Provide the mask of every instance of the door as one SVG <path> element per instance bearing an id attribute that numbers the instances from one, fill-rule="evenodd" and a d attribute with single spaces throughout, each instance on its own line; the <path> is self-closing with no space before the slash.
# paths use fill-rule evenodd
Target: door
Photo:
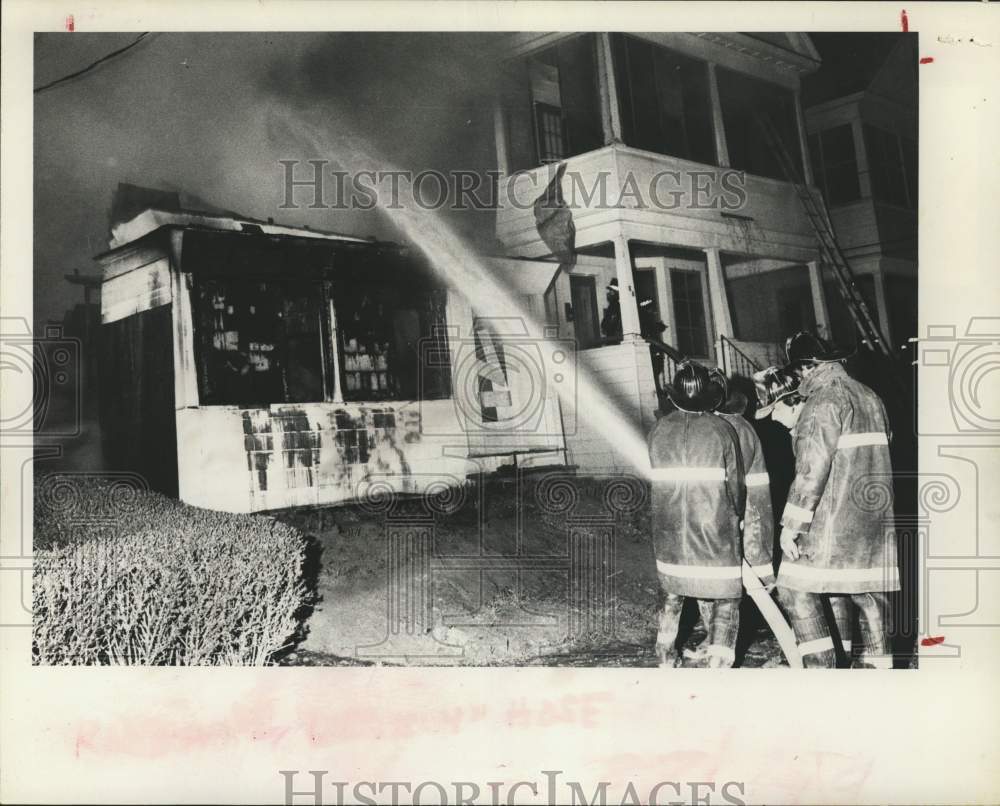
<path id="1" fill-rule="evenodd" d="M 655 271 L 652 267 L 634 270 L 633 279 L 639 312 L 641 336 L 662 340 L 663 334 L 662 318 L 659 309 L 659 299 Z"/>
<path id="2" fill-rule="evenodd" d="M 694 270 L 671 268 L 670 276 L 674 313 L 674 333 L 678 349 L 689 357 L 700 358 L 709 358 L 708 316 L 706 295 L 701 273 Z"/>
<path id="3" fill-rule="evenodd" d="M 601 339 L 597 309 L 596 287 L 595 278 L 591 276 L 570 275 L 571 304 L 573 313 L 573 320 L 577 349 L 587 349 L 601 344 Z"/>

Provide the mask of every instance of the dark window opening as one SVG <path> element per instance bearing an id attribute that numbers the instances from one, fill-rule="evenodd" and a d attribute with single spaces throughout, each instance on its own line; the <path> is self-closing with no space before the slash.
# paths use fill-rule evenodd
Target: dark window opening
<path id="1" fill-rule="evenodd" d="M 716 72 L 731 167 L 761 176 L 785 180 L 779 159 L 758 122 L 758 116 L 770 122 L 798 173 L 802 171 L 801 152 L 794 93 L 790 90 L 719 67 Z"/>
<path id="2" fill-rule="evenodd" d="M 711 102 L 707 64 L 630 35 L 613 34 L 612 48 L 622 121 L 624 143 L 630 146 L 707 164 L 717 164 L 712 121 Z"/>
<path id="3" fill-rule="evenodd" d="M 846 124 L 831 128 L 810 136 L 809 143 L 814 178 L 828 204 L 836 205 L 858 200 L 861 196 L 852 125 Z"/>
<path id="4" fill-rule="evenodd" d="M 505 112 L 511 170 L 518 171 L 561 160 L 599 148 L 604 144 L 598 85 L 596 52 L 597 38 L 592 33 L 570 37 L 547 49 L 510 65 L 505 70 L 502 98 Z"/>
<path id="5" fill-rule="evenodd" d="M 797 265 L 773 270 L 731 276 L 734 272 L 727 271 L 726 286 L 736 339 L 741 341 L 782 344 L 787 337 L 801 330 L 814 330 L 816 325 L 814 305 L 808 271 L 805 266 Z"/>
<path id="6" fill-rule="evenodd" d="M 328 337 L 328 325 L 323 310 L 324 291 L 321 283 L 278 279 L 255 280 L 228 278 L 204 278 L 197 283 L 198 332 L 200 350 L 199 387 L 201 403 L 209 405 L 253 405 L 323 401 L 326 371 L 322 344 Z"/>
<path id="7" fill-rule="evenodd" d="M 354 271 L 338 273 L 333 295 L 338 335 L 338 354 L 344 401 L 440 399 L 451 395 L 451 381 L 446 325 L 446 291 L 430 282 L 414 267 L 405 267 L 406 271 L 396 271 L 389 267 L 368 267 Z"/>
<path id="8" fill-rule="evenodd" d="M 704 296 L 700 274 L 694 270 L 670 269 L 677 346 L 682 353 L 692 357 L 705 358 L 709 356 Z"/>
<path id="9" fill-rule="evenodd" d="M 602 341 L 598 321 L 596 286 L 595 278 L 591 276 L 570 275 L 570 282 L 571 300 L 574 329 L 577 349 L 586 349 L 600 345 Z"/>
<path id="10" fill-rule="evenodd" d="M 265 406 L 284 403 L 441 399 L 451 395 L 451 373 L 446 329 L 446 291 L 425 266 L 395 254 L 332 253 L 240 237 L 211 239 L 207 248 L 191 233 L 187 261 L 194 278 L 192 297 L 199 396 L 201 405 Z"/>
<path id="11" fill-rule="evenodd" d="M 916 146 L 914 142 L 868 124 L 864 124 L 864 133 L 873 198 L 898 206 L 915 208 L 917 199 L 916 188 Z"/>

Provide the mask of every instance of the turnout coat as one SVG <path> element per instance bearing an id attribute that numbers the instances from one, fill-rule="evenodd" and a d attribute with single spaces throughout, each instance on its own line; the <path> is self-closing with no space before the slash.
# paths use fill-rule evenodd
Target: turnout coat
<path id="1" fill-rule="evenodd" d="M 711 413 L 693 413 L 677 410 L 659 419 L 649 436 L 649 452 L 651 464 L 652 524 L 657 568 L 662 587 L 670 593 L 701 598 L 738 598 L 742 595 L 741 566 L 742 558 L 739 523 L 745 489 L 736 433 L 728 423 Z"/>
<path id="2" fill-rule="evenodd" d="M 774 518 L 768 474 L 759 437 L 753 427 L 742 415 L 718 412 L 720 416 L 732 426 L 737 435 L 745 481 L 746 492 L 745 507 L 743 513 L 743 554 L 755 573 L 765 585 L 773 582 L 772 550 L 774 538 Z"/>
<path id="3" fill-rule="evenodd" d="M 900 590 L 893 521 L 892 481 L 887 418 L 882 402 L 871 389 L 850 377 L 839 363 L 820 364 L 803 382 L 798 391 L 806 398 L 792 438 L 797 470 L 781 520 L 782 526 L 802 534 L 797 543 L 801 553 L 797 562 L 783 556 L 777 583 L 784 588 L 817 593 L 856 593 Z"/>

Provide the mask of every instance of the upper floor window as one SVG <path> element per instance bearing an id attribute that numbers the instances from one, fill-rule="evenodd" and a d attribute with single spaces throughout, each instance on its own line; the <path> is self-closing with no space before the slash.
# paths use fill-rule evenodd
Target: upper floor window
<path id="1" fill-rule="evenodd" d="M 630 35 L 614 34 L 611 41 L 620 107 L 624 142 L 629 146 L 707 164 L 717 164 L 713 128 L 707 64 Z"/>
<path id="2" fill-rule="evenodd" d="M 602 147 L 604 141 L 597 76 L 596 37 L 593 33 L 567 37 L 555 45 L 507 66 L 502 96 L 506 115 L 511 168 L 516 171 L 558 161 Z"/>
<path id="3" fill-rule="evenodd" d="M 845 124 L 819 132 L 809 137 L 809 148 L 815 181 L 821 190 L 828 204 L 833 205 L 841 204 L 857 200 L 861 197 L 852 125 Z"/>
<path id="4" fill-rule="evenodd" d="M 794 92 L 782 87 L 722 68 L 717 68 L 716 72 L 731 167 L 756 175 L 786 180 L 777 154 L 762 129 L 760 118 L 770 122 L 797 171 L 801 172 L 801 154 Z"/>
<path id="5" fill-rule="evenodd" d="M 873 198 L 903 207 L 917 208 L 917 155 L 915 142 L 868 124 L 864 124 L 864 134 Z"/>

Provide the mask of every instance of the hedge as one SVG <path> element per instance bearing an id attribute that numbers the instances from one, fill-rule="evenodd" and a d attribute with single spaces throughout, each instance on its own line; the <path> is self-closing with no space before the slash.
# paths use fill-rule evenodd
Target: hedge
<path id="1" fill-rule="evenodd" d="M 33 659 L 36 664 L 241 665 L 266 665 L 295 636 L 308 596 L 302 577 L 305 546 L 302 536 L 291 527 L 264 516 L 234 515 L 195 508 L 158 494 L 136 489 L 134 483 L 72 475 L 49 475 L 36 484 L 34 502 Z"/>

